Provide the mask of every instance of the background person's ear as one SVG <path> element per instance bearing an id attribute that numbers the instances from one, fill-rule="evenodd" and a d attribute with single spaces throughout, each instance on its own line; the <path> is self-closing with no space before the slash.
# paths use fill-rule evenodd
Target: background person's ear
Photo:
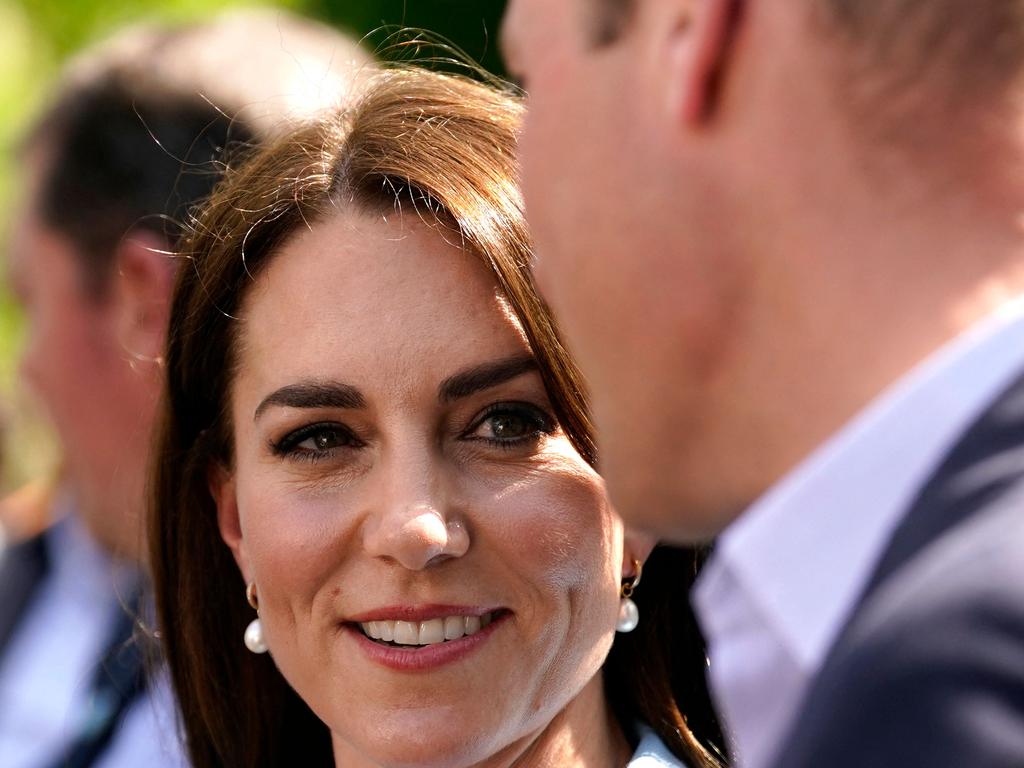
<path id="1" fill-rule="evenodd" d="M 132 230 L 120 241 L 115 256 L 115 299 L 117 303 L 118 339 L 128 355 L 135 361 L 156 361 L 163 355 L 175 270 L 173 257 L 167 253 L 167 243 L 158 235 L 141 230 Z"/>
<path id="2" fill-rule="evenodd" d="M 662 43 L 662 64 L 668 76 L 662 79 L 666 86 L 665 103 L 674 118 L 691 127 L 698 127 L 713 118 L 717 105 L 717 98 L 723 77 L 736 52 L 737 35 L 746 0 L 670 0 L 659 5 L 657 23 L 659 28 L 667 31 Z"/>
<path id="3" fill-rule="evenodd" d="M 247 557 L 244 539 L 241 528 L 237 501 L 235 476 L 219 462 L 213 462 L 207 472 L 207 480 L 208 488 L 217 508 L 217 521 L 221 537 L 230 550 L 246 584 L 253 580 Z"/>

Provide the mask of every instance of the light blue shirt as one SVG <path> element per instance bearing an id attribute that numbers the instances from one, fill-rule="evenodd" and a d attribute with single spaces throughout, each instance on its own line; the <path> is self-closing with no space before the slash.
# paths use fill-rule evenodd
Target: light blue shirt
<path id="1" fill-rule="evenodd" d="M 133 590 L 138 576 L 133 568 L 116 565 L 104 554 L 72 514 L 46 534 L 51 567 L 22 616 L 0 661 L 0 768 L 35 768 L 49 764 L 79 735 L 83 717 L 88 715 L 91 678 L 121 607 L 119 599 Z M 185 768 L 175 721 L 173 701 L 166 681 L 157 681 L 126 710 L 121 725 L 101 757 L 95 763 L 95 768 Z"/>
<path id="2" fill-rule="evenodd" d="M 628 764 L 627 768 L 686 768 L 686 764 L 682 762 L 671 753 L 667 747 L 654 731 L 646 727 L 640 727 L 641 740 L 636 751 Z"/>

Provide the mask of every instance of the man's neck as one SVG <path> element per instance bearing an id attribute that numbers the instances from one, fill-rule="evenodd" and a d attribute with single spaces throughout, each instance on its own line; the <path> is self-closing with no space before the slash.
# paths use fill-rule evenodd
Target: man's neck
<path id="1" fill-rule="evenodd" d="M 711 439 L 701 444 L 702 461 L 706 466 L 732 467 L 722 480 L 717 499 L 732 499 L 729 514 L 736 515 L 912 368 L 972 326 L 1024 293 L 1024 234 L 1017 214 L 1008 204 L 983 211 L 966 201 L 922 197 L 891 206 L 853 194 L 843 216 L 817 216 L 809 210 L 799 219 L 800 227 L 765 238 L 787 252 L 758 257 L 765 266 L 762 288 L 753 296 L 739 344 L 741 351 L 706 412 Z"/>

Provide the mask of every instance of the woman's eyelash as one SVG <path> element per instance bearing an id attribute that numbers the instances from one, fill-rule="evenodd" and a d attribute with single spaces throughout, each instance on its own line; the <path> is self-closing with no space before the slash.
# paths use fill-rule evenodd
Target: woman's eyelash
<path id="1" fill-rule="evenodd" d="M 271 450 L 276 455 L 288 458 L 297 458 L 314 461 L 341 447 L 357 447 L 361 444 L 348 429 L 336 423 L 323 422 L 304 426 L 289 433 L 280 439 L 271 443 Z M 310 439 L 314 440 L 314 446 L 307 448 L 300 447 L 302 443 Z M 317 438 L 321 438 L 321 445 L 316 445 Z"/>
<path id="2" fill-rule="evenodd" d="M 553 434 L 558 428 L 557 420 L 540 407 L 524 402 L 494 403 L 476 417 L 464 434 L 464 438 L 507 450 L 511 450 L 536 441 L 543 434 Z M 303 426 L 270 443 L 270 450 L 274 455 L 289 459 L 314 462 L 329 456 L 338 449 L 362 447 L 363 443 L 347 428 L 335 422 L 321 422 Z M 488 427 L 490 434 L 475 434 Z M 302 447 L 306 441 L 312 441 L 312 446 Z"/>
<path id="3" fill-rule="evenodd" d="M 552 434 L 557 428 L 557 421 L 542 409 L 529 403 L 514 402 L 512 403 L 498 403 L 490 406 L 473 421 L 472 425 L 466 432 L 466 438 L 509 450 L 537 440 L 541 434 Z M 474 434 L 486 425 L 488 421 L 494 421 L 491 425 L 492 435 L 486 436 Z"/>

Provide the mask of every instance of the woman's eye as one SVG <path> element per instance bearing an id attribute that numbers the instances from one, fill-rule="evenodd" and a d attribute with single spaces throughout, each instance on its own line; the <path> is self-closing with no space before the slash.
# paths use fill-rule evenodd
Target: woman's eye
<path id="1" fill-rule="evenodd" d="M 272 446 L 275 453 L 279 455 L 314 459 L 325 455 L 339 448 L 356 447 L 360 444 L 350 431 L 338 425 L 328 424 L 314 424 L 297 430 L 287 435 Z"/>
<path id="2" fill-rule="evenodd" d="M 491 438 L 504 440 L 517 439 L 536 432 L 537 428 L 535 423 L 520 414 L 508 413 L 509 414 L 494 415 L 485 420 L 483 425 Z"/>
<path id="3" fill-rule="evenodd" d="M 301 441 L 296 447 L 307 450 L 324 451 L 342 445 L 346 443 L 345 436 L 340 435 L 337 430 L 321 430 Z"/>
<path id="4" fill-rule="evenodd" d="M 539 435 L 554 432 L 553 420 L 537 407 L 523 404 L 493 406 L 475 424 L 468 436 L 472 439 L 478 439 L 506 447 L 512 446 L 537 439 Z"/>

